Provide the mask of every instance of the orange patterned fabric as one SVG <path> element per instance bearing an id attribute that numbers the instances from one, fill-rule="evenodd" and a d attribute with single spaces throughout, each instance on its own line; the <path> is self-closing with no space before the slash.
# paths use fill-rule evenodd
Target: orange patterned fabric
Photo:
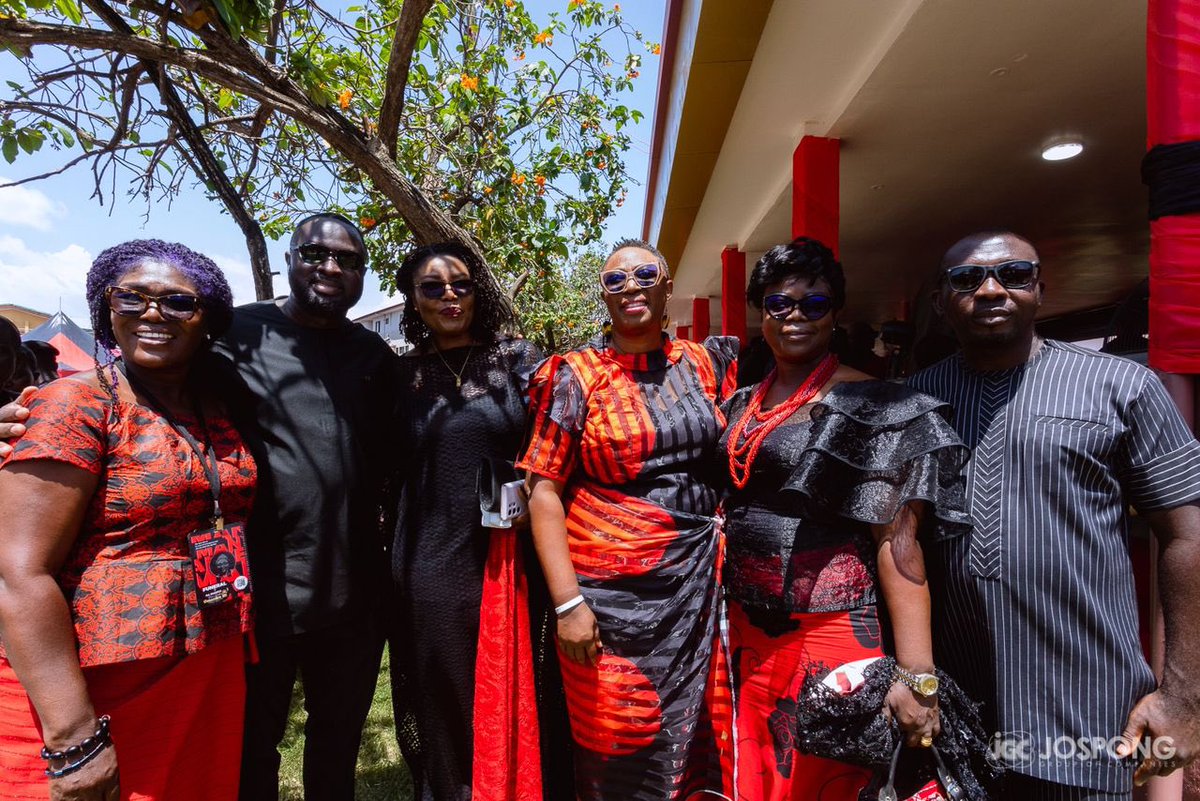
<path id="1" fill-rule="evenodd" d="M 711 703 L 729 696 L 711 692 L 718 614 L 716 586 L 719 547 L 713 518 L 718 500 L 717 486 L 704 479 L 712 473 L 713 453 L 725 421 L 716 405 L 735 389 L 736 339 L 714 337 L 703 345 L 664 338 L 663 349 L 646 354 L 620 354 L 601 341 L 542 364 L 531 386 L 533 429 L 531 441 L 518 467 L 563 482 L 568 543 L 582 593 L 597 618 L 605 648 L 597 666 L 583 666 L 561 660 L 576 753 L 576 790 L 580 801 L 683 799 L 701 790 L 722 791 L 719 721 L 726 719 Z"/>
<path id="2" fill-rule="evenodd" d="M 250 600 L 241 598 L 201 612 L 197 605 L 195 583 L 188 551 L 187 534 L 210 525 L 211 500 L 202 465 L 185 440 L 155 411 L 120 401 L 113 415 L 109 396 L 89 384 L 68 377 L 42 387 L 31 402 L 28 430 L 0 469 L 23 461 L 50 460 L 70 464 L 100 476 L 100 483 L 87 508 L 81 532 L 57 577 L 70 606 L 79 646 L 80 663 L 83 667 L 195 653 L 216 641 L 246 633 L 253 627 Z M 218 457 L 222 487 L 221 502 L 227 521 L 246 520 L 252 502 L 257 469 L 234 427 L 224 419 L 205 420 L 209 440 Z M 198 434 L 197 420 L 179 421 Z"/>

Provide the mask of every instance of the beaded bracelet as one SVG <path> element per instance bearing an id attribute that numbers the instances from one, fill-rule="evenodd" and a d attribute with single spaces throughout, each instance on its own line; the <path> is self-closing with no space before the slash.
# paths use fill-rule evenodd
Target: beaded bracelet
<path id="1" fill-rule="evenodd" d="M 56 761 L 62 761 L 68 763 L 57 769 L 46 768 L 44 772 L 48 778 L 60 778 L 71 774 L 81 769 L 112 744 L 111 736 L 109 728 L 110 716 L 104 715 L 98 719 L 98 727 L 95 733 L 78 744 L 59 751 L 51 751 L 44 746 L 41 750 L 41 758 L 49 763 Z"/>

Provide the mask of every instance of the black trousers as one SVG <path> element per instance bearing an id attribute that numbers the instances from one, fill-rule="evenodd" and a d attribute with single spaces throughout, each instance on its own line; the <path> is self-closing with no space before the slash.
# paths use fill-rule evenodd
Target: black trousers
<path id="1" fill-rule="evenodd" d="M 370 708 L 380 668 L 384 635 L 378 620 L 370 620 L 287 637 L 258 638 L 259 663 L 247 666 L 247 700 L 239 801 L 277 801 L 279 794 L 280 743 L 285 735 L 291 698 L 297 674 L 303 683 L 306 714 L 303 771 L 305 801 L 351 801 L 354 797 L 355 769 L 364 724 Z"/>

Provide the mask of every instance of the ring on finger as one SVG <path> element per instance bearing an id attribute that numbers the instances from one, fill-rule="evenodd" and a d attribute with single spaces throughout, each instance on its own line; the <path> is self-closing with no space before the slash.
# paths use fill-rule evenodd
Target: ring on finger
<path id="1" fill-rule="evenodd" d="M 930 735 L 923 735 L 920 741 L 920 746 L 927 748 L 932 746 L 933 742 L 933 737 Z"/>

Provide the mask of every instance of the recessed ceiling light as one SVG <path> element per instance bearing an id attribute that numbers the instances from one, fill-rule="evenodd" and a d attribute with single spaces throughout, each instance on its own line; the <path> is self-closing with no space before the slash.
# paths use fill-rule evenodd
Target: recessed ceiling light
<path id="1" fill-rule="evenodd" d="M 1076 139 L 1069 139 L 1063 140 L 1059 139 L 1047 144 L 1041 152 L 1041 156 L 1044 160 L 1051 161 L 1060 161 L 1070 159 L 1079 155 L 1083 150 L 1083 143 Z"/>

